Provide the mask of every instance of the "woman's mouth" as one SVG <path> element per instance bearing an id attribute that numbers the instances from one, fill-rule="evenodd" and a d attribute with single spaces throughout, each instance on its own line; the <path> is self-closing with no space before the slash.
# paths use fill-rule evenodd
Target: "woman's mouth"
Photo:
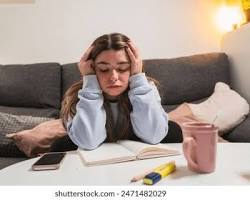
<path id="1" fill-rule="evenodd" d="M 108 86 L 108 88 L 118 88 L 122 86 L 119 85 L 110 85 L 112 86 Z"/>

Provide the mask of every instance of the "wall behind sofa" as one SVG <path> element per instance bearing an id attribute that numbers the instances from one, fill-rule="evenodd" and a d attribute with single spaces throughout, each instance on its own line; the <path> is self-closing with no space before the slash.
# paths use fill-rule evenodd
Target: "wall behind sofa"
<path id="1" fill-rule="evenodd" d="M 228 56 L 230 61 L 232 85 L 234 89 L 247 99 L 247 100 L 250 104 L 250 80 L 249 76 L 250 72 L 250 23 L 249 23 L 242 26 L 238 29 L 234 31 L 228 33 L 224 36 L 222 41 L 221 48 Z"/>
<path id="2" fill-rule="evenodd" d="M 126 34 L 136 41 L 141 50 L 141 54 L 143 58 L 168 58 L 207 52 L 220 51 L 220 39 L 221 35 L 217 31 L 213 20 L 213 16 L 216 6 L 215 0 L 125 0 L 107 0 L 103 1 L 99 0 L 36 0 L 34 4 L 0 4 L 0 64 L 43 62 L 56 61 L 61 63 L 74 62 L 78 60 L 83 50 L 98 36 L 104 33 L 115 32 L 122 32 Z"/>

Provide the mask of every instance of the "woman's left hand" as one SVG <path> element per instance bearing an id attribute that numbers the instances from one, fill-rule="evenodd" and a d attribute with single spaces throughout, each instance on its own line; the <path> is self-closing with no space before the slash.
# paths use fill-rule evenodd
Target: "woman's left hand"
<path id="1" fill-rule="evenodd" d="M 126 50 L 129 56 L 131 63 L 131 76 L 142 72 L 142 61 L 139 55 L 139 52 L 136 46 L 130 41 L 129 43 L 128 41 L 128 48 L 126 48 Z"/>

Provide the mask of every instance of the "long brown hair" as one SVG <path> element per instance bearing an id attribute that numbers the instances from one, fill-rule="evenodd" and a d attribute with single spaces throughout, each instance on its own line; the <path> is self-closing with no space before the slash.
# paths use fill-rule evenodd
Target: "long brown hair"
<path id="1" fill-rule="evenodd" d="M 130 120 L 130 112 L 132 111 L 132 107 L 128 97 L 128 88 L 124 93 L 120 95 L 117 102 L 118 104 L 118 115 L 117 122 L 115 123 L 113 115 L 111 108 L 110 101 L 104 97 L 104 103 L 103 105 L 106 112 L 106 125 L 107 137 L 106 142 L 114 142 L 120 139 L 128 139 L 131 134 L 132 127 Z M 125 48 L 129 39 L 128 37 L 122 34 L 118 33 L 113 33 L 109 34 L 106 34 L 99 37 L 92 43 L 93 48 L 90 54 L 89 59 L 95 60 L 96 58 L 102 51 L 111 49 L 116 50 L 120 50 Z M 78 97 L 78 91 L 82 88 L 83 82 L 82 80 L 77 82 L 70 87 L 66 92 L 62 102 L 61 117 L 65 126 L 70 117 L 71 119 L 75 116 L 76 112 L 76 105 L 79 100 Z M 154 80 L 150 78 L 150 80 Z"/>

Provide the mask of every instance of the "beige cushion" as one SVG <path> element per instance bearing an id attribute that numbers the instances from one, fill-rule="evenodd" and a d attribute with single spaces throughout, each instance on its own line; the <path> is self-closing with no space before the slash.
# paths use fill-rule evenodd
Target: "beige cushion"
<path id="1" fill-rule="evenodd" d="M 64 127 L 63 126 L 61 119 L 57 119 L 59 120 L 52 120 L 44 122 L 38 125 L 32 129 L 28 130 L 21 131 L 16 133 L 9 134 L 6 136 L 12 139 L 13 139 L 18 148 L 22 151 L 29 157 L 34 157 L 42 153 L 48 152 L 50 149 L 51 144 L 57 139 L 66 135 L 66 131 Z"/>
<path id="2" fill-rule="evenodd" d="M 12 140 L 6 137 L 6 134 L 14 133 L 33 128 L 39 124 L 46 121 L 54 119 L 52 118 L 36 117 L 30 116 L 20 115 L 16 115 L 0 112 L 0 157 L 26 157 L 24 153 L 18 149 L 18 148 Z"/>
<path id="3" fill-rule="evenodd" d="M 175 109 L 169 113 L 168 112 L 169 119 L 175 122 L 182 128 L 183 124 L 183 123 L 188 122 L 202 122 L 202 120 L 199 120 L 193 113 L 188 103 L 183 103 Z M 219 136 L 218 137 L 218 142 L 228 142 Z"/>
<path id="4" fill-rule="evenodd" d="M 214 125 L 218 127 L 221 135 L 225 133 L 234 127 L 242 122 L 247 116 L 249 112 L 249 105 L 247 101 L 236 92 L 230 88 L 227 84 L 221 82 L 217 82 L 215 86 L 214 93 L 205 101 L 199 104 L 188 104 L 193 113 L 199 120 L 211 123 L 214 121 Z"/>
<path id="5" fill-rule="evenodd" d="M 168 115 L 170 120 L 175 122 L 180 126 L 182 127 L 182 124 L 185 122 L 192 122 L 196 121 L 199 122 L 200 120 L 195 117 L 192 112 L 192 111 L 187 103 L 184 103 L 182 104 L 172 111 L 168 113 Z"/>

